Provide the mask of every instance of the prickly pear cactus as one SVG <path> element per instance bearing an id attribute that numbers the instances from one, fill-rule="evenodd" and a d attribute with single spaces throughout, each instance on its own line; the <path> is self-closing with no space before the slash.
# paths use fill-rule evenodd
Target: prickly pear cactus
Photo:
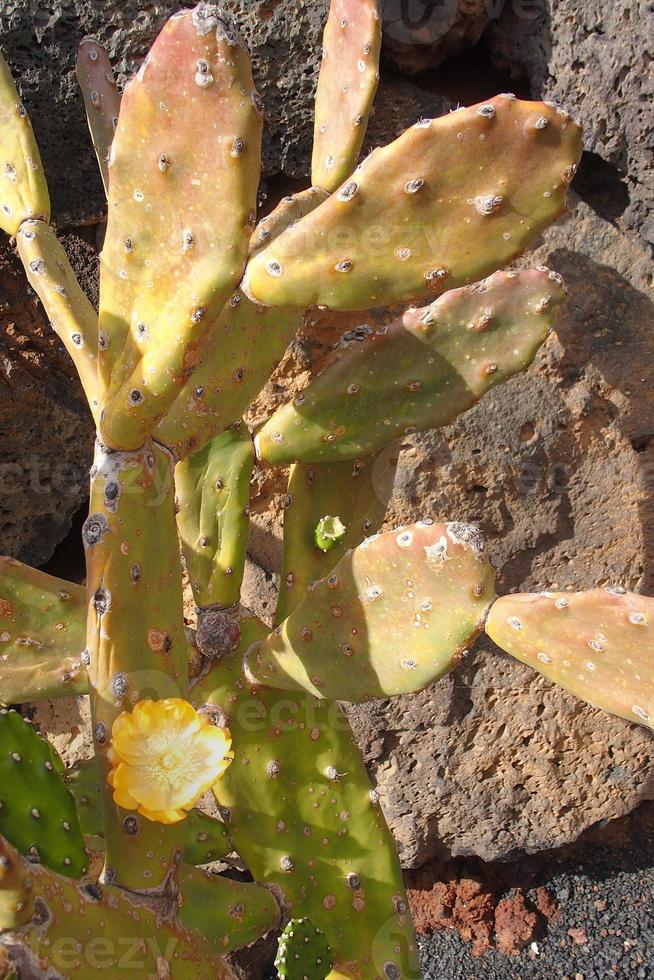
<path id="1" fill-rule="evenodd" d="M 204 2 L 171 16 L 121 100 L 106 52 L 92 39 L 82 41 L 76 68 L 108 200 L 107 234 L 101 259 L 99 314 L 86 298 L 51 224 L 47 187 L 26 109 L 0 57 L 0 228 L 14 237 L 29 280 L 78 370 L 98 432 L 84 540 L 88 580 L 84 590 L 4 558 L 0 563 L 0 703 L 74 694 L 90 696 L 94 756 L 63 775 L 58 758 L 16 712 L 0 713 L 0 958 L 4 975 L 87 978 L 98 962 L 117 976 L 124 953 L 135 950 L 147 975 L 176 980 L 234 976 L 223 955 L 285 925 L 277 965 L 281 977 L 340 980 L 413 980 L 419 976 L 418 950 L 397 851 L 340 702 L 411 694 L 455 668 L 484 626 L 501 647 L 577 695 L 635 722 L 652 725 L 653 599 L 615 592 L 495 598 L 495 577 L 480 530 L 426 513 L 416 525 L 379 533 L 392 494 L 401 441 L 409 433 L 451 423 L 499 383 L 526 369 L 552 328 L 565 291 L 558 276 L 543 268 L 502 271 L 562 210 L 581 152 L 581 128 L 561 108 L 504 94 L 436 120 L 422 120 L 392 143 L 358 162 L 378 79 L 380 20 L 376 0 L 331 0 L 318 88 L 311 184 L 256 222 L 262 119 L 248 54 L 224 9 Z M 325 372 L 255 430 L 243 420 L 312 306 L 351 311 L 414 302 L 396 321 L 335 358 Z M 251 480 L 255 465 L 291 465 L 285 505 L 283 570 L 273 632 L 240 605 L 249 529 Z M 237 881 L 196 867 L 217 859 L 247 867 L 254 881 Z M 197 629 L 184 622 L 183 569 L 196 604 Z M 202 809 L 210 789 L 219 807 L 219 818 Z M 384 241 L 368 238 L 382 223 Z"/>
<path id="2" fill-rule="evenodd" d="M 275 964 L 280 980 L 323 980 L 329 973 L 333 964 L 332 952 L 322 930 L 312 924 L 308 918 L 293 919 L 288 923 L 280 936 Z"/>
<path id="3" fill-rule="evenodd" d="M 29 723 L 15 711 L 1 710 L 0 715 L 0 791 L 0 831 L 21 854 L 65 876 L 79 878 L 85 871 L 88 863 L 74 801 L 63 781 L 63 764 L 50 744 L 39 736 Z"/>

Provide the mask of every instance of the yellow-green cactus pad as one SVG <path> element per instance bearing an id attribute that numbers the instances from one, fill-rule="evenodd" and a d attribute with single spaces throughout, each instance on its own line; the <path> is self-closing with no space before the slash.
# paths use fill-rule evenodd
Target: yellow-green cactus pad
<path id="1" fill-rule="evenodd" d="M 105 779 L 110 769 L 109 753 L 114 720 L 124 711 L 130 711 L 137 701 L 185 697 L 188 677 L 188 648 L 183 626 L 182 577 L 174 510 L 173 464 L 169 452 L 149 442 L 139 452 L 113 452 L 98 444 L 91 473 L 90 513 L 81 531 L 86 551 L 88 607 L 87 645 L 94 744 L 103 805 L 108 874 L 115 883 L 135 890 L 155 888 L 170 877 L 184 842 L 183 824 L 164 825 L 117 806 Z"/>
<path id="2" fill-rule="evenodd" d="M 0 703 L 9 704 L 87 693 L 87 681 L 85 665 L 86 593 L 83 587 L 48 575 L 10 558 L 2 557 L 0 561 Z"/>
<path id="3" fill-rule="evenodd" d="M 22 222 L 30 217 L 46 221 L 50 220 L 50 204 L 47 186 L 39 152 L 27 113 L 14 84 L 9 68 L 0 53 L 0 226 L 8 235 L 16 235 Z"/>
<path id="4" fill-rule="evenodd" d="M 99 413 L 97 390 L 98 352 L 98 316 L 80 286 L 63 247 L 58 240 L 52 227 L 42 221 L 30 220 L 23 223 L 17 235 L 17 246 L 30 284 L 40 298 L 52 327 L 64 344 L 76 367 L 93 416 L 97 421 Z"/>
<path id="5" fill-rule="evenodd" d="M 217 604 L 226 608 L 239 602 L 249 531 L 249 495 L 254 456 L 250 433 L 244 425 L 223 433 L 197 453 L 178 464 L 174 473 L 178 503 L 177 522 L 188 573 L 196 605 L 202 607 Z"/>
<path id="6" fill-rule="evenodd" d="M 292 466 L 284 506 L 283 559 L 279 599 L 276 614 L 277 623 L 283 621 L 301 600 L 312 583 L 326 575 L 346 552 L 377 531 L 382 522 L 392 493 L 400 446 L 394 444 L 378 455 L 341 462 Z M 345 526 L 344 535 L 326 551 L 316 546 L 315 536 L 319 521 L 324 515 L 335 515 Z"/>
<path id="7" fill-rule="evenodd" d="M 199 931 L 216 952 L 225 954 L 237 948 L 249 945 L 280 925 L 280 907 L 272 892 L 260 884 L 239 881 L 184 865 L 180 872 L 179 916 L 181 924 L 187 928 Z"/>
<path id="8" fill-rule="evenodd" d="M 459 663 L 483 627 L 485 614 L 494 597 L 494 572 L 487 558 L 483 537 L 476 527 L 460 523 L 439 524 L 427 521 L 368 538 L 357 548 L 345 555 L 325 578 L 317 582 L 291 614 L 264 642 L 251 648 L 246 659 L 246 673 L 253 682 L 290 690 L 304 690 L 317 697 L 356 702 L 418 691 L 447 673 Z"/>
<path id="9" fill-rule="evenodd" d="M 217 435 L 238 421 L 264 385 L 279 362 L 301 323 L 302 310 L 267 308 L 253 304 L 238 289 L 228 302 L 209 334 L 200 363 L 179 394 L 172 407 L 153 432 L 155 439 L 170 447 L 180 460 L 203 448 Z"/>
<path id="10" fill-rule="evenodd" d="M 564 210 L 567 190 L 582 152 L 581 129 L 565 112 L 545 103 L 523 101 L 500 95 L 487 102 L 432 120 L 422 120 L 390 145 L 372 153 L 330 198 L 249 260 L 244 286 L 253 300 L 270 305 L 320 305 L 331 309 L 360 310 L 426 297 L 479 280 L 510 261 Z"/>
<path id="11" fill-rule="evenodd" d="M 511 656 L 526 664 L 586 702 L 638 724 L 654 729 L 654 599 L 617 588 L 607 588 L 575 593 L 547 593 L 506 595 L 497 600 L 489 614 L 486 631 L 493 641 Z"/>
<path id="12" fill-rule="evenodd" d="M 341 355 L 304 391 L 274 413 L 255 437 L 256 453 L 266 462 L 281 465 L 298 460 L 305 463 L 349 459 L 378 451 L 398 436 L 451 423 L 496 385 L 527 367 L 552 327 L 555 310 L 565 297 L 560 278 L 544 268 L 515 272 L 499 272 L 480 283 L 446 293 L 427 308 L 412 308 L 390 326 L 381 328 Z"/>
<path id="13" fill-rule="evenodd" d="M 313 154 L 312 163 L 312 183 L 333 192 L 350 175 L 356 164 L 365 135 L 369 115 L 379 83 L 379 59 L 381 43 L 381 21 L 379 16 L 377 0 L 332 0 L 323 38 L 323 53 L 316 98 Z"/>
<path id="14" fill-rule="evenodd" d="M 113 448 L 131 449 L 140 446 L 159 418 L 163 416 L 201 359 L 206 336 L 241 277 L 253 226 L 260 166 L 261 108 L 252 79 L 250 59 L 238 36 L 213 4 L 203 4 L 169 18 L 138 73 L 125 89 L 109 162 L 108 231 L 101 259 L 100 318 L 100 370 L 104 397 L 103 440 Z"/>

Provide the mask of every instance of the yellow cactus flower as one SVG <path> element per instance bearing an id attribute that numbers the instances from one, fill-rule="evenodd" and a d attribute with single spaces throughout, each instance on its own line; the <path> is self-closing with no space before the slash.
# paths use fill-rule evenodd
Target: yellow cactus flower
<path id="1" fill-rule="evenodd" d="M 175 697 L 157 701 L 145 700 L 137 703 L 131 712 L 123 712 L 114 720 L 109 758 L 112 767 L 106 781 L 113 787 L 113 800 L 124 809 L 136 810 L 150 820 L 170 824 L 183 820 L 202 795 L 216 783 L 232 761 L 231 735 L 228 729 L 213 726 L 206 716 L 198 714 L 189 702 Z"/>

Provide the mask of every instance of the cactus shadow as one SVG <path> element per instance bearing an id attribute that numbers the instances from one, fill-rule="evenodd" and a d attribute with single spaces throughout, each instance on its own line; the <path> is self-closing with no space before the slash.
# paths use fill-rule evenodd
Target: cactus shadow
<path id="1" fill-rule="evenodd" d="M 654 595 L 654 304 L 649 296 L 637 289 L 615 269 L 569 249 L 556 249 L 549 257 L 550 264 L 565 277 L 570 293 L 566 312 L 557 323 L 556 332 L 565 350 L 559 366 L 565 384 L 574 385 L 584 374 L 586 383 L 605 403 L 609 420 L 606 429 L 617 428 L 623 437 L 627 438 L 637 456 L 639 475 L 638 513 L 647 560 L 642 571 L 642 591 Z M 621 487 L 606 487 L 607 493 L 620 495 Z"/>

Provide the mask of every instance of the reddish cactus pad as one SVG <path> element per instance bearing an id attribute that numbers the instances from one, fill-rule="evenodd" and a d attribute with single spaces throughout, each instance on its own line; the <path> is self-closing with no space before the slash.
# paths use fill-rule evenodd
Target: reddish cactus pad
<path id="1" fill-rule="evenodd" d="M 332 192 L 350 175 L 356 164 L 365 134 L 369 115 L 379 82 L 379 59 L 381 43 L 381 21 L 379 16 L 377 0 L 332 0 L 323 38 L 323 56 L 316 98 L 312 176 L 313 183 Z"/>
<path id="2" fill-rule="evenodd" d="M 512 656 L 531 667 L 583 700 L 631 721 L 654 729 L 654 598 L 611 588 L 575 593 L 548 593 L 508 595 L 499 599 L 492 608 L 486 626 L 486 631 L 496 644 Z"/>
<path id="3" fill-rule="evenodd" d="M 100 303 L 100 375 L 105 390 L 102 428 L 106 444 L 122 449 L 137 448 L 174 399 L 200 359 L 206 334 L 237 284 L 242 273 L 254 219 L 260 166 L 261 110 L 252 79 L 250 58 L 231 26 L 220 18 L 218 8 L 207 3 L 169 19 L 138 73 L 125 89 L 109 162 L 110 185 L 107 234 L 102 255 Z"/>

